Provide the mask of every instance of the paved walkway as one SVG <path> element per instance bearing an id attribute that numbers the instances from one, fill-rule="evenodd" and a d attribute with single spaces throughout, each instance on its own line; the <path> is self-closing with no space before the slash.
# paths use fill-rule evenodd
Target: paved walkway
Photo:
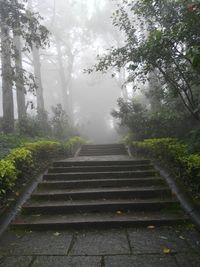
<path id="1" fill-rule="evenodd" d="M 0 237 L 0 267 L 67 267 L 194 267 L 200 266 L 200 235 L 192 226 L 170 227 L 161 227 L 157 228 L 151 227 L 137 228 L 100 230 L 62 231 L 35 232 L 29 231 L 19 231 L 9 230 Z M 87 157 L 87 160 L 124 159 L 129 159 L 126 156 L 104 157 Z M 85 157 L 75 159 L 85 160 Z"/>

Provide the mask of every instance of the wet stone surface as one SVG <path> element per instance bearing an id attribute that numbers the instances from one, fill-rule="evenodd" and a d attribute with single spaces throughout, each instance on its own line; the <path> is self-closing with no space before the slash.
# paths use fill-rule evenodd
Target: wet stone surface
<path id="1" fill-rule="evenodd" d="M 128 256 L 124 255 L 126 256 L 109 256 L 105 257 L 105 267 L 162 267 L 178 267 L 175 260 L 173 256 L 169 256 L 151 255 L 146 255 Z"/>
<path id="2" fill-rule="evenodd" d="M 174 253 L 177 252 L 184 251 L 188 251 L 189 247 L 184 238 L 180 235 L 178 235 L 174 228 L 163 228 L 161 229 L 138 229 L 128 230 L 128 233 L 132 250 L 134 254 L 141 253 L 162 253 L 166 249 L 170 249 L 170 252 Z"/>
<path id="3" fill-rule="evenodd" d="M 29 267 L 32 261 L 32 257 L 30 256 L 9 256 L 11 257 L 6 257 L 1 261 L 0 259 L 0 267 Z"/>
<path id="4" fill-rule="evenodd" d="M 105 231 L 99 230 L 101 231 L 94 231 L 88 232 L 84 231 L 78 232 L 76 236 L 74 245 L 71 251 L 70 250 L 70 255 L 102 255 L 123 254 L 129 254 L 130 250 L 128 242 L 125 231 L 123 230 L 109 230 Z"/>
<path id="5" fill-rule="evenodd" d="M 26 267 L 41 267 L 45 266 L 60 267 L 86 267 L 161 267 L 195 267 L 200 266 L 200 253 L 199 246 L 200 236 L 198 232 L 193 229 L 189 229 L 168 227 L 160 227 L 152 229 L 142 228 L 116 229 L 93 231 L 63 231 L 57 232 L 53 231 L 43 232 L 38 232 L 8 231 L 1 237 L 0 246 L 0 267 L 9 267 L 13 266 Z M 164 248 L 170 249 L 165 254 Z"/>
<path id="6" fill-rule="evenodd" d="M 18 233 L 13 232 L 9 232 L 5 233 L 0 242 L 0 254 L 3 255 L 60 255 L 67 255 L 70 244 L 71 243 L 73 234 L 68 232 L 61 232 L 52 231 L 48 232 L 16 232 Z M 5 240 L 4 238 L 5 235 Z"/>
<path id="7" fill-rule="evenodd" d="M 80 256 L 75 257 L 57 256 L 40 256 L 36 258 L 32 266 L 33 267 L 76 267 L 101 267 L 101 257 L 78 257 Z"/>
<path id="8" fill-rule="evenodd" d="M 180 253 L 175 256 L 177 261 L 179 265 L 179 266 L 184 267 L 196 267 L 200 266 L 200 251 L 196 254 L 195 254 L 191 252 L 182 254 Z"/>

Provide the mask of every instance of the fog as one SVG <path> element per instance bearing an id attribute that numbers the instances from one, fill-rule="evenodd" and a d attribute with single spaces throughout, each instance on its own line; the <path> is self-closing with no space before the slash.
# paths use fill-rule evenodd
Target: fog
<path id="1" fill-rule="evenodd" d="M 102 0 L 45 0 L 41 1 L 37 0 L 28 0 L 29 4 L 34 12 L 39 12 L 44 19 L 42 23 L 47 27 L 50 32 L 50 45 L 46 49 L 40 50 L 40 59 L 45 110 L 50 114 L 53 106 L 60 104 L 67 113 L 71 124 L 78 129 L 79 133 L 90 140 L 96 143 L 105 143 L 118 141 L 120 137 L 117 133 L 116 128 L 116 123 L 110 114 L 117 104 L 117 100 L 122 94 L 121 87 L 125 80 L 125 75 L 121 75 L 117 74 L 113 79 L 110 73 L 104 74 L 100 73 L 86 74 L 83 70 L 91 67 L 96 61 L 96 56 L 105 52 L 109 47 L 114 46 L 119 47 L 121 44 L 121 34 L 112 24 L 111 17 L 115 5 L 114 1 Z M 28 108 L 30 114 L 35 114 L 37 104 L 36 97 L 31 93 L 26 94 L 26 101 L 31 101 L 31 107 Z M 29 55 L 25 55 L 23 62 L 25 69 L 32 71 L 33 66 L 32 59 Z"/>

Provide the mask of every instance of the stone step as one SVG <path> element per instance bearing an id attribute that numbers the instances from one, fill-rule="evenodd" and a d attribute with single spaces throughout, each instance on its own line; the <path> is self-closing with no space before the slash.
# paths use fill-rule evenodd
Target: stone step
<path id="1" fill-rule="evenodd" d="M 81 146 L 83 147 L 81 148 L 113 148 L 111 147 L 118 148 L 123 148 L 126 146 L 123 144 L 96 144 L 94 145 L 86 144 Z"/>
<path id="2" fill-rule="evenodd" d="M 108 166 L 89 166 L 65 167 L 52 167 L 48 169 L 48 173 L 65 173 L 74 172 L 72 173 L 81 172 L 98 172 L 117 171 L 132 171 L 143 170 L 141 171 L 148 170 L 153 170 L 153 165 L 147 164 L 149 165 L 136 165 L 130 166 L 132 165 L 122 166 L 118 166 L 114 165 Z"/>
<path id="3" fill-rule="evenodd" d="M 127 153 L 125 152 L 103 152 L 105 153 L 101 152 L 81 152 L 77 155 L 81 157 L 84 156 L 89 156 L 87 157 L 96 156 L 111 156 L 116 155 L 114 156 L 119 155 L 127 155 Z"/>
<path id="4" fill-rule="evenodd" d="M 119 212 L 138 211 L 157 211 L 174 207 L 178 208 L 178 203 L 176 200 L 168 199 L 163 200 L 159 199 L 144 200 L 138 199 L 126 199 L 128 200 L 122 199 L 113 200 L 79 201 L 60 201 L 38 202 L 32 202 L 25 205 L 23 207 L 22 213 L 25 214 L 70 214 L 80 212 L 80 213 L 103 212 L 114 212 L 121 211 Z"/>
<path id="5" fill-rule="evenodd" d="M 32 194 L 32 198 L 43 200 L 76 200 L 95 199 L 99 199 L 106 198 L 104 199 L 126 198 L 149 198 L 162 197 L 160 198 L 168 197 L 172 195 L 171 190 L 166 186 L 153 186 L 149 187 L 127 188 L 96 188 L 67 190 L 51 191 L 45 191 L 47 192 L 40 191 L 36 191 L 36 192 Z"/>
<path id="6" fill-rule="evenodd" d="M 103 147 L 104 146 L 98 147 L 92 147 L 94 146 L 87 147 L 83 146 L 82 145 L 81 150 L 89 150 L 87 151 L 91 150 L 89 151 L 102 150 L 106 150 L 104 151 L 111 150 L 126 150 L 126 147 L 124 146 L 117 146 Z"/>
<path id="7" fill-rule="evenodd" d="M 49 173 L 44 175 L 44 180 L 60 180 L 58 181 L 65 180 L 73 180 L 96 179 L 105 178 L 103 179 L 110 178 L 116 178 L 114 179 L 121 178 L 142 178 L 153 177 L 157 175 L 156 171 L 152 170 L 153 171 L 149 170 L 150 171 L 133 171 L 113 172 L 96 172 L 72 173 Z"/>
<path id="8" fill-rule="evenodd" d="M 102 160 L 104 161 L 62 161 L 55 161 L 53 164 L 54 167 L 67 167 L 84 166 L 114 166 L 112 165 L 117 166 L 136 165 L 144 165 L 152 163 L 149 161 L 151 160 L 146 160 L 140 159 L 142 160 L 129 160 L 113 161 L 107 160 L 109 161 Z"/>
<path id="9" fill-rule="evenodd" d="M 126 178 L 118 179 L 91 179 L 87 180 L 63 181 L 45 181 L 38 184 L 39 191 L 40 190 L 44 189 L 49 190 L 55 189 L 80 188 L 97 188 L 102 187 L 106 188 L 107 187 L 128 186 L 136 186 L 134 187 L 142 186 L 146 186 L 161 185 L 165 184 L 165 183 L 164 179 L 160 178 L 153 177 L 151 178 L 138 178 L 124 179 Z"/>
<path id="10" fill-rule="evenodd" d="M 53 230 L 76 229 L 106 228 L 123 227 L 143 227 L 152 226 L 175 225 L 184 223 L 188 220 L 187 216 L 180 214 L 176 214 L 156 212 L 133 212 L 121 213 L 116 213 L 83 213 L 79 214 L 55 215 L 37 216 L 21 216 L 14 221 L 12 225 L 15 229 L 38 230 Z"/>

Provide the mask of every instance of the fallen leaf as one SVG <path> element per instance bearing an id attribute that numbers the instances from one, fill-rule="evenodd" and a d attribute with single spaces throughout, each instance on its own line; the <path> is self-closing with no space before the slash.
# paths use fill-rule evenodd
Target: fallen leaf
<path id="1" fill-rule="evenodd" d="M 179 236 L 180 239 L 184 240 L 186 239 L 182 236 Z"/>
<path id="2" fill-rule="evenodd" d="M 160 236 L 161 239 L 167 240 L 168 238 L 164 236 Z"/>
<path id="3" fill-rule="evenodd" d="M 118 211 L 115 213 L 119 214 L 122 214 L 122 211 Z"/>
<path id="4" fill-rule="evenodd" d="M 32 217 L 40 217 L 42 215 L 40 214 L 33 214 Z"/>
<path id="5" fill-rule="evenodd" d="M 19 196 L 19 192 L 16 192 L 15 195 L 18 196 Z"/>
<path id="6" fill-rule="evenodd" d="M 164 248 L 163 251 L 164 254 L 170 254 L 171 253 L 171 249 L 167 248 Z"/>
<path id="7" fill-rule="evenodd" d="M 151 225 L 150 225 L 146 228 L 149 229 L 155 229 L 155 226 Z"/>
<path id="8" fill-rule="evenodd" d="M 56 232 L 52 235 L 57 236 L 58 236 L 62 233 Z"/>

